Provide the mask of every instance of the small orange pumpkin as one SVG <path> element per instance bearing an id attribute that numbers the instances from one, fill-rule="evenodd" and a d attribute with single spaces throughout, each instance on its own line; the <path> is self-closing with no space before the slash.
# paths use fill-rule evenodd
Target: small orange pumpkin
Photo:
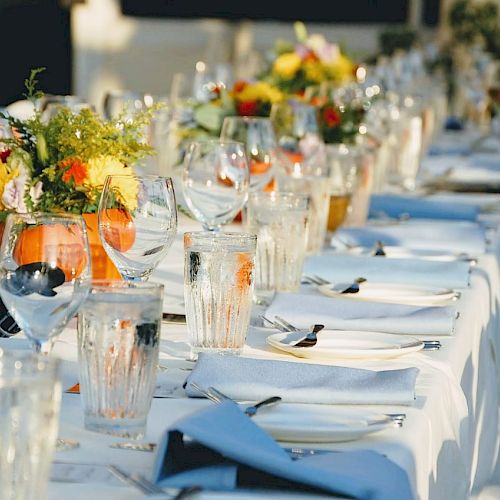
<path id="1" fill-rule="evenodd" d="M 38 262 L 55 262 L 57 266 L 64 272 L 66 280 L 71 280 L 79 277 L 87 263 L 84 248 L 81 242 L 80 226 L 74 225 L 66 226 L 62 224 L 54 224 L 46 226 L 40 226 L 24 229 L 17 239 L 13 254 L 14 259 L 19 265 L 23 265 Z"/>
<path id="2" fill-rule="evenodd" d="M 104 210 L 101 214 L 101 224 L 106 242 L 112 247 L 118 251 L 125 252 L 131 248 L 135 241 L 136 233 L 135 225 L 132 217 L 127 210 L 114 208 Z"/>

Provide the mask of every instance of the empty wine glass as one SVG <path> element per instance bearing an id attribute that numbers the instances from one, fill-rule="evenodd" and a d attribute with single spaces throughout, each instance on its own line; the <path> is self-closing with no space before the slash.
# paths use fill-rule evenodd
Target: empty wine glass
<path id="1" fill-rule="evenodd" d="M 30 341 L 37 352 L 50 352 L 53 338 L 62 332 L 67 323 L 75 314 L 89 292 L 91 277 L 91 262 L 85 223 L 81 216 L 74 215 L 43 213 L 10 214 L 7 218 L 0 254 L 0 295 L 8 310 Z"/>
<path id="2" fill-rule="evenodd" d="M 173 243 L 177 229 L 177 215 L 175 195 L 171 178 L 158 176 L 112 175 L 106 178 L 98 209 L 98 218 L 99 232 L 104 248 L 124 279 L 131 281 L 146 281 L 159 263 L 165 256 Z"/>
<path id="3" fill-rule="evenodd" d="M 269 118 L 244 116 L 231 116 L 224 119 L 220 136 L 221 140 L 226 141 L 230 140 L 240 142 L 244 144 L 249 163 L 250 179 L 249 191 L 260 191 L 272 181 L 274 173 L 274 166 L 276 159 L 276 140 L 272 124 Z"/>
<path id="4" fill-rule="evenodd" d="M 278 142 L 278 151 L 282 162 L 300 165 L 304 163 L 320 163 L 325 161 L 325 147 L 320 133 L 317 112 L 317 107 L 294 99 L 289 100 L 273 105 L 271 112 L 271 120 L 275 128 Z"/>
<path id="5" fill-rule="evenodd" d="M 184 162 L 183 179 L 183 190 L 187 205 L 195 217 L 207 231 L 216 231 L 220 230 L 221 225 L 232 221 L 245 203 L 248 195 L 249 175 L 248 163 L 243 144 L 239 142 L 208 140 L 190 143 Z"/>
<path id="6" fill-rule="evenodd" d="M 95 107 L 90 104 L 80 97 L 73 95 L 47 95 L 39 100 L 38 105 L 42 113 L 42 121 L 47 122 L 58 114 L 62 108 L 69 108 L 75 114 L 84 109 L 89 109 L 95 112 Z"/>

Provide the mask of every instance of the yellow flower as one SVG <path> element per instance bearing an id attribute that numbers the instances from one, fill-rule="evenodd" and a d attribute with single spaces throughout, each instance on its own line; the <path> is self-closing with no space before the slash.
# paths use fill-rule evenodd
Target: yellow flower
<path id="1" fill-rule="evenodd" d="M 236 93 L 235 97 L 240 101 L 260 101 L 269 102 L 272 104 L 279 102 L 283 99 L 283 94 L 276 88 L 266 82 L 259 81 L 245 86 L 240 92 Z"/>
<path id="2" fill-rule="evenodd" d="M 7 208 L 2 201 L 2 194 L 4 193 L 6 185 L 13 179 L 19 176 L 19 171 L 17 168 L 13 170 L 9 169 L 7 164 L 0 161 L 0 210 L 7 210 Z"/>
<path id="3" fill-rule="evenodd" d="M 292 79 L 296 74 L 300 68 L 302 61 L 300 56 L 294 52 L 289 52 L 280 55 L 274 62 L 273 67 L 273 72 L 277 75 L 285 79 Z"/>
<path id="4" fill-rule="evenodd" d="M 306 79 L 310 81 L 319 83 L 325 80 L 324 67 L 320 62 L 316 61 L 306 61 L 304 64 L 304 70 Z"/>
<path id="5" fill-rule="evenodd" d="M 344 55 L 343 54 L 339 54 L 334 63 L 328 65 L 327 67 L 330 78 L 340 83 L 345 83 L 353 78 L 354 65 L 351 60 Z"/>
<path id="6" fill-rule="evenodd" d="M 137 182 L 133 176 L 133 171 L 118 160 L 111 156 L 102 156 L 90 159 L 87 163 L 87 177 L 84 184 L 91 188 L 102 190 L 107 175 L 115 175 L 128 176 L 121 178 L 117 184 L 119 193 L 118 194 L 120 200 L 126 207 L 130 211 L 134 210 L 137 206 L 137 200 L 136 200 L 138 189 Z"/>

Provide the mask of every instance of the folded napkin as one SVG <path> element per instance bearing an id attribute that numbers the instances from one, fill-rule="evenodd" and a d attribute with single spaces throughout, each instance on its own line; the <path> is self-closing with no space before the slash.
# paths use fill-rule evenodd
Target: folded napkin
<path id="1" fill-rule="evenodd" d="M 411 218 L 430 219 L 463 220 L 475 221 L 479 215 L 480 207 L 468 204 L 464 204 L 456 202 L 443 202 L 409 196 L 389 195 L 380 195 L 374 194 L 371 196 L 369 217 L 376 218 L 381 215 L 397 218 L 404 214 L 408 214 Z"/>
<path id="2" fill-rule="evenodd" d="M 469 286 L 471 265 L 467 261 L 437 261 L 414 258 L 391 259 L 378 256 L 362 255 L 333 255 L 325 254 L 307 257 L 304 264 L 304 274 L 316 274 L 334 283 L 351 283 L 356 277 L 361 276 L 372 282 L 445 287 L 443 288 L 464 288 Z"/>
<path id="3" fill-rule="evenodd" d="M 372 331 L 401 334 L 420 335 L 453 335 L 457 312 L 455 308 L 450 306 L 442 307 L 429 307 L 353 300 L 292 293 L 277 293 L 266 312 L 266 316 L 271 319 L 275 316 L 281 316 L 295 326 L 306 329 L 313 324 L 324 324 L 326 329 L 338 329 L 356 331 Z"/>
<path id="4" fill-rule="evenodd" d="M 410 220 L 391 224 L 374 224 L 363 227 L 356 227 L 339 229 L 332 239 L 332 245 L 335 246 L 336 237 L 342 242 L 367 247 L 372 247 L 376 241 L 381 241 L 388 246 L 400 246 L 410 249 L 421 249 L 451 251 L 459 253 L 466 253 L 472 256 L 484 254 L 486 250 L 485 230 L 477 223 L 466 221 L 442 221 L 420 220 Z"/>
<path id="5" fill-rule="evenodd" d="M 154 468 L 153 481 L 163 487 L 183 487 L 197 485 L 210 490 L 225 491 L 238 489 L 242 494 L 245 490 L 306 491 L 313 493 L 327 492 L 362 500 L 409 500 L 413 498 L 405 471 L 384 456 L 369 450 L 343 452 L 335 452 L 308 457 L 295 461 L 268 435 L 249 418 L 233 402 L 225 402 L 192 414 L 176 422 L 164 435 L 158 447 Z"/>
<path id="6" fill-rule="evenodd" d="M 415 396 L 415 382 L 418 372 L 418 368 L 411 368 L 382 371 L 374 371 L 364 369 L 275 360 L 205 354 L 202 353 L 187 380 L 185 390 L 189 397 L 199 396 L 199 392 L 189 384 L 194 383 L 202 387 L 214 386 L 233 399 L 258 400 L 277 395 L 281 396 L 284 402 L 295 403 L 347 404 L 394 404 L 409 405 L 413 403 Z"/>

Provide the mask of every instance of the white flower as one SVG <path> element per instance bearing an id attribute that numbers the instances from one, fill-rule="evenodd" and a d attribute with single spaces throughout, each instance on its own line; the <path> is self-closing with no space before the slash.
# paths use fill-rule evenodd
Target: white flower
<path id="1" fill-rule="evenodd" d="M 322 62 L 329 64 L 334 63 L 337 58 L 339 57 L 340 53 L 339 47 L 335 44 L 332 44 L 327 41 L 323 35 L 319 34 L 313 34 L 308 38 L 306 42 L 306 46 L 315 52 Z"/>
<path id="2" fill-rule="evenodd" d="M 2 202 L 7 209 L 12 209 L 19 213 L 26 213 L 28 212 L 24 198 L 28 177 L 25 175 L 21 175 L 6 183 L 2 197 Z"/>
<path id="3" fill-rule="evenodd" d="M 35 204 L 35 207 L 43 193 L 43 185 L 41 181 L 38 181 L 35 185 L 31 186 L 29 193 L 29 194 L 34 206 Z"/>

